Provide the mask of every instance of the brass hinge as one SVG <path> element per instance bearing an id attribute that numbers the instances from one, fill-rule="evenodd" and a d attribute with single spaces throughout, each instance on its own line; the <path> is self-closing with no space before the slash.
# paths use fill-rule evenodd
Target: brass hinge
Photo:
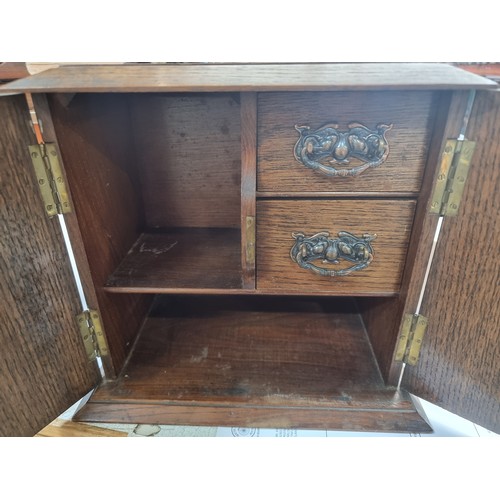
<path id="1" fill-rule="evenodd" d="M 431 201 L 430 212 L 444 216 L 456 216 L 458 211 L 465 185 L 472 157 L 476 143 L 472 141 L 447 140 L 444 151 L 442 155 L 440 169 L 432 197 Z"/>
<path id="2" fill-rule="evenodd" d="M 427 318 L 418 314 L 406 314 L 404 318 L 401 334 L 396 352 L 395 360 L 400 361 L 413 366 L 417 364 L 420 350 L 424 334 L 426 330 L 428 322 Z"/>
<path id="3" fill-rule="evenodd" d="M 245 257 L 247 265 L 252 265 L 255 261 L 255 217 L 251 216 L 246 216 L 246 248 Z"/>
<path id="4" fill-rule="evenodd" d="M 51 217 L 57 214 L 62 214 L 71 212 L 68 193 L 62 172 L 58 157 L 58 153 L 55 144 L 47 143 L 30 145 L 29 150 L 43 202 L 47 214 Z"/>
<path id="5" fill-rule="evenodd" d="M 99 356 L 101 357 L 109 354 L 108 347 L 98 312 L 94 310 L 87 310 L 77 316 L 77 321 L 89 361 L 94 361 Z"/>

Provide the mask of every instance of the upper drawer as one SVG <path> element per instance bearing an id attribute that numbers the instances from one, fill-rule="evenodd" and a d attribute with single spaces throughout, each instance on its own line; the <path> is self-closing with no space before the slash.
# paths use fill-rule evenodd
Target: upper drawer
<path id="1" fill-rule="evenodd" d="M 414 193 L 419 191 L 432 131 L 436 96 L 431 91 L 413 91 L 399 92 L 373 91 L 369 92 L 301 92 L 261 93 L 258 97 L 258 163 L 257 188 L 259 192 L 286 193 L 295 192 L 403 192 Z"/>

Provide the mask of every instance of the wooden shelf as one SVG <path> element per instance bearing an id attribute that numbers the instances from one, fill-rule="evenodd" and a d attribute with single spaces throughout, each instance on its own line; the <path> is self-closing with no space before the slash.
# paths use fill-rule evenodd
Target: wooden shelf
<path id="1" fill-rule="evenodd" d="M 379 89 L 462 89 L 495 87 L 494 83 L 481 77 L 446 64 L 424 63 L 318 64 L 293 64 L 161 64 L 89 65 L 66 65 L 9 83 L 0 88 L 0 92 L 180 92 L 233 91 L 254 91 L 321 90 L 332 91 L 366 89 L 374 90 Z"/>
<path id="2" fill-rule="evenodd" d="M 109 278 L 105 286 L 107 291 L 125 293 L 164 293 L 188 289 L 192 292 L 198 290 L 206 293 L 211 290 L 218 291 L 240 289 L 242 285 L 241 273 L 240 231 L 233 229 L 217 229 L 183 228 L 155 233 L 143 233 L 138 239 L 119 266 Z"/>
<path id="3" fill-rule="evenodd" d="M 224 415 L 224 421 L 237 425 L 321 427 L 349 426 L 353 411 L 362 413 L 368 427 L 412 427 L 413 412 L 409 398 L 385 386 L 376 363 L 362 322 L 351 299 L 304 298 L 219 296 L 160 296 L 142 331 L 132 354 L 120 377 L 100 386 L 77 418 L 81 420 L 98 421 L 116 413 L 117 421 L 128 418 L 169 423 L 212 425 Z"/>

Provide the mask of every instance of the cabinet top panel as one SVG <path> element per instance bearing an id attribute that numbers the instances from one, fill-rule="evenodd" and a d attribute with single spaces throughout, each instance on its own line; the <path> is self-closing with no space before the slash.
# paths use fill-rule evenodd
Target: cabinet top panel
<path id="1" fill-rule="evenodd" d="M 390 63 L 340 64 L 324 63 L 302 64 L 180 64 L 73 65 L 61 66 L 0 86 L 0 93 L 25 92 L 184 92 L 317 90 L 416 89 L 466 89 L 496 87 L 495 82 L 447 64 L 429 63 Z"/>

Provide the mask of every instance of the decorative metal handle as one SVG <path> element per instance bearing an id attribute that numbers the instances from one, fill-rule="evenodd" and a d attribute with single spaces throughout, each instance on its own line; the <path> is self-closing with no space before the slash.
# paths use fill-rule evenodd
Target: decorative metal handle
<path id="1" fill-rule="evenodd" d="M 376 239 L 377 234 L 364 234 L 360 237 L 357 237 L 348 232 L 340 231 L 337 239 L 330 238 L 330 232 L 321 232 L 307 238 L 304 233 L 298 232 L 292 233 L 292 237 L 296 240 L 290 252 L 290 258 L 300 266 L 322 276 L 345 276 L 365 268 L 372 262 L 374 255 L 370 242 Z M 353 266 L 342 269 L 329 269 L 316 266 L 311 262 L 322 258 L 323 264 L 339 264 L 341 259 L 355 263 Z"/>
<path id="2" fill-rule="evenodd" d="M 389 153 L 389 145 L 385 136 L 386 132 L 392 129 L 393 125 L 378 124 L 376 130 L 372 130 L 357 122 L 348 124 L 348 130 L 344 131 L 338 130 L 339 125 L 335 123 L 325 125 L 313 131 L 309 126 L 303 126 L 295 125 L 295 129 L 299 132 L 300 136 L 295 146 L 294 151 L 295 158 L 307 167 L 330 176 L 356 176 L 371 167 L 377 167 L 385 161 Z M 353 158 L 362 162 L 350 168 L 338 168 L 333 165 L 348 165 Z"/>

